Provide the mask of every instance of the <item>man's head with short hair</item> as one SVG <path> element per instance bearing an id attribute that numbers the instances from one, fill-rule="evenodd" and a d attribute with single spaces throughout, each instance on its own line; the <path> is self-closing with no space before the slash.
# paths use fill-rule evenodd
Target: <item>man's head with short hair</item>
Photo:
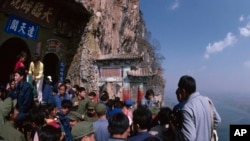
<path id="1" fill-rule="evenodd" d="M 184 99 L 187 99 L 190 95 L 196 91 L 196 83 L 194 78 L 190 76 L 186 75 L 183 76 L 179 79 L 177 91 L 176 89 L 177 97 L 177 99 L 180 101 Z M 179 94 L 179 98 L 178 96 Z"/>
<path id="2" fill-rule="evenodd" d="M 65 79 L 64 83 L 66 84 L 69 83 L 70 84 L 71 83 L 70 79 Z"/>
<path id="3" fill-rule="evenodd" d="M 59 128 L 53 127 L 55 126 L 48 125 L 44 125 L 46 126 L 42 126 L 38 135 L 39 135 L 39 141 L 60 141 L 61 137 L 61 129 Z"/>
<path id="4" fill-rule="evenodd" d="M 66 85 L 66 89 L 69 89 L 71 87 L 71 83 L 70 79 L 65 79 L 64 84 Z"/>
<path id="5" fill-rule="evenodd" d="M 45 118 L 55 118 L 57 115 L 57 110 L 56 105 L 52 104 L 53 103 L 49 103 L 43 106 L 45 107 L 42 108 Z"/>
<path id="6" fill-rule="evenodd" d="M 172 117 L 172 113 L 173 113 L 171 109 L 172 108 L 166 107 L 162 107 L 164 108 L 161 108 L 158 114 L 158 118 L 160 122 L 161 125 L 165 125 L 170 123 Z"/>
<path id="7" fill-rule="evenodd" d="M 61 102 L 62 110 L 61 108 L 62 113 L 66 115 L 68 113 L 69 113 L 73 106 L 72 102 L 70 101 L 72 100 L 68 100 L 66 99 Z"/>
<path id="8" fill-rule="evenodd" d="M 75 84 L 72 89 L 73 89 L 73 90 L 76 94 L 77 96 L 78 94 L 78 93 L 80 86 L 76 84 Z"/>
<path id="9" fill-rule="evenodd" d="M 87 90 L 83 87 L 79 87 L 78 90 L 80 92 L 85 91 Z"/>
<path id="10" fill-rule="evenodd" d="M 122 109 L 125 105 L 122 101 L 115 101 L 114 104 L 114 108 L 118 108 Z"/>
<path id="11" fill-rule="evenodd" d="M 149 122 L 150 124 L 152 120 L 152 115 L 149 109 L 145 107 L 140 107 L 136 109 L 135 109 L 133 113 L 133 122 L 134 126 L 138 129 L 136 130 L 144 130 L 149 128 L 150 126 Z"/>
<path id="12" fill-rule="evenodd" d="M 86 89 L 84 87 L 80 87 L 78 90 L 78 93 L 80 97 L 85 98 L 86 94 Z"/>
<path id="13" fill-rule="evenodd" d="M 20 83 L 25 80 L 25 78 L 26 74 L 25 69 L 21 68 L 18 68 L 16 71 L 15 69 L 14 76 L 15 83 Z"/>
<path id="14" fill-rule="evenodd" d="M 66 90 L 67 88 L 65 84 L 61 84 L 59 87 L 58 93 L 59 91 L 59 96 L 63 96 L 66 95 Z"/>
<path id="15" fill-rule="evenodd" d="M 101 101 L 103 101 L 104 102 L 109 100 L 109 96 L 108 92 L 104 91 L 103 91 L 100 96 Z"/>
<path id="16" fill-rule="evenodd" d="M 122 113 L 117 113 L 113 115 L 108 119 L 108 130 L 111 136 L 112 137 L 116 136 L 120 136 L 124 138 L 128 138 L 127 137 L 129 134 L 129 120 L 127 116 Z"/>
<path id="17" fill-rule="evenodd" d="M 96 93 L 93 91 L 92 91 L 88 94 L 88 98 L 92 101 L 94 101 L 95 97 L 96 97 Z"/>

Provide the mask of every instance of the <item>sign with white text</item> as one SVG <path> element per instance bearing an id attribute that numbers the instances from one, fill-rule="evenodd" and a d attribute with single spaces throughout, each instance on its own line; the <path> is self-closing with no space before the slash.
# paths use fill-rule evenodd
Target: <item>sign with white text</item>
<path id="1" fill-rule="evenodd" d="M 7 33 L 11 33 L 28 39 L 35 40 L 37 39 L 37 35 L 39 30 L 39 26 L 37 25 L 22 19 L 17 17 L 11 16 L 10 16 L 6 25 L 5 30 Z"/>
<path id="2" fill-rule="evenodd" d="M 250 137 L 250 125 L 230 125 L 230 141 L 249 141 Z"/>

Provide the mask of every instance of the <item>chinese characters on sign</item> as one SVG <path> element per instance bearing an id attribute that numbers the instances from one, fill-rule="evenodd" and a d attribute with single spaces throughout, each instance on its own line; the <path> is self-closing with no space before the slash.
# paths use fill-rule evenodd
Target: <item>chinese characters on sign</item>
<path id="1" fill-rule="evenodd" d="M 30 39 L 35 40 L 37 39 L 38 29 L 39 31 L 39 26 L 27 21 L 23 20 L 23 19 L 12 16 L 10 16 L 6 26 L 5 29 L 6 32 L 15 34 L 20 36 L 23 37 Z"/>
<path id="2" fill-rule="evenodd" d="M 122 69 L 116 68 L 102 68 L 101 71 L 101 77 L 122 77 L 121 70 Z"/>
<path id="3" fill-rule="evenodd" d="M 54 7 L 50 1 L 36 0 L 12 0 L 10 1 L 5 1 L 1 8 L 2 10 L 16 15 L 22 17 L 30 17 L 28 18 L 32 21 L 48 27 L 50 27 L 53 25 L 56 15 L 57 12 Z"/>
<path id="4" fill-rule="evenodd" d="M 103 81 L 122 81 L 122 70 L 119 68 L 101 68 L 100 73 L 100 80 Z"/>

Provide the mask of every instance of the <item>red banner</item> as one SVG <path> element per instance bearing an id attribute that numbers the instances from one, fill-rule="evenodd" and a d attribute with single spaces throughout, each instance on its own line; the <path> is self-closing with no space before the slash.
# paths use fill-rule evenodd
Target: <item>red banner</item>
<path id="1" fill-rule="evenodd" d="M 138 92 L 137 99 L 138 107 L 140 105 L 143 95 L 143 89 L 142 88 L 138 88 Z"/>
<path id="2" fill-rule="evenodd" d="M 122 101 L 124 101 L 128 99 L 131 99 L 130 93 L 130 89 L 126 88 L 123 88 L 123 90 Z"/>

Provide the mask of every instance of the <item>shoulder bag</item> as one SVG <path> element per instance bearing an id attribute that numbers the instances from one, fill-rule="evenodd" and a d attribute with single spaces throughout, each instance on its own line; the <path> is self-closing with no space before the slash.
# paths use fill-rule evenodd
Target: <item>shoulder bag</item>
<path id="1" fill-rule="evenodd" d="M 207 97 L 210 107 L 210 111 L 211 121 L 211 141 L 218 141 L 219 140 L 218 136 L 217 131 L 218 130 L 214 129 L 214 121 L 213 112 L 213 108 L 211 100 Z"/>

